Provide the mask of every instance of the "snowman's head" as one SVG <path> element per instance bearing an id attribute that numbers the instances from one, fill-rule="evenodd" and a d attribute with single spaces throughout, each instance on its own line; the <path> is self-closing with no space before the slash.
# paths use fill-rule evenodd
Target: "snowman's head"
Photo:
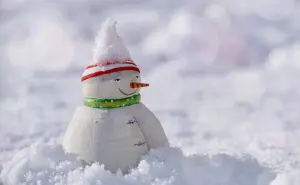
<path id="1" fill-rule="evenodd" d="M 127 97 L 132 96 L 138 94 L 141 87 L 147 86 L 147 84 L 142 84 L 140 77 L 140 71 L 136 64 L 132 61 L 129 52 L 124 44 L 122 40 L 118 35 L 116 31 L 116 22 L 109 19 L 105 21 L 96 39 L 96 45 L 94 51 L 93 58 L 91 62 L 86 68 L 84 72 L 81 80 L 83 83 L 83 91 L 84 97 L 89 98 L 114 99 L 118 99 Z"/>
<path id="2" fill-rule="evenodd" d="M 129 97 L 134 95 L 139 94 L 140 88 L 143 87 L 148 86 L 148 84 L 141 83 L 140 84 L 141 80 L 140 74 L 136 71 L 132 70 L 123 70 L 125 71 L 116 72 L 93 77 L 83 81 L 83 93 L 84 97 L 90 98 L 109 99 L 119 99 Z"/>

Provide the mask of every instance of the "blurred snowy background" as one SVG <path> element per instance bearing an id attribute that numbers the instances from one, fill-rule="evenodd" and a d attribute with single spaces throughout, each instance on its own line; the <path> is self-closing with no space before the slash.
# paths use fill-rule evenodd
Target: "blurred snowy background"
<path id="1" fill-rule="evenodd" d="M 71 184 L 95 184 L 99 182 L 106 184 L 173 184 L 224 185 L 300 185 L 300 4 L 298 0 L 177 0 L 170 1 L 160 0 L 85 0 L 0 0 L 0 168 L 3 183 L 18 184 L 26 180 L 36 184 L 67 182 Z M 149 82 L 152 86 L 142 91 L 142 100 L 160 119 L 172 145 L 181 149 L 183 154 L 173 148 L 156 151 L 145 158 L 136 171 L 124 177 L 112 175 L 95 165 L 81 172 L 75 160 L 64 156 L 59 146 L 67 125 L 76 107 L 81 105 L 81 89 L 80 78 L 84 68 L 89 62 L 96 33 L 103 20 L 109 16 L 118 22 L 117 29 L 130 51 L 133 59 L 140 67 L 145 82 Z M 163 165 L 154 156 L 158 156 L 166 161 Z M 48 143 L 45 145 L 31 145 L 38 142 Z M 216 155 L 216 159 L 211 159 L 205 155 Z"/>

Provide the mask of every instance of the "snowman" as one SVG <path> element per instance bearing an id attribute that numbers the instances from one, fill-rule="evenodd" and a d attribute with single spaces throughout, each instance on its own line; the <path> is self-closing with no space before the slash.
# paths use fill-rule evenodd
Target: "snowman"
<path id="1" fill-rule="evenodd" d="M 169 146 L 169 143 L 160 122 L 157 118 L 141 101 L 140 88 L 149 86 L 145 83 L 141 83 L 140 71 L 136 64 L 132 61 L 129 53 L 116 31 L 116 22 L 109 19 L 103 25 L 96 39 L 96 44 L 91 62 L 85 69 L 81 79 L 83 87 L 83 102 L 84 106 L 79 107 L 76 111 L 67 129 L 63 142 L 64 150 L 68 153 L 77 155 L 85 164 L 90 164 L 94 162 L 104 165 L 104 168 L 114 173 L 120 170 L 124 173 L 128 173 L 130 169 L 137 166 L 142 156 L 148 153 L 148 150 Z"/>

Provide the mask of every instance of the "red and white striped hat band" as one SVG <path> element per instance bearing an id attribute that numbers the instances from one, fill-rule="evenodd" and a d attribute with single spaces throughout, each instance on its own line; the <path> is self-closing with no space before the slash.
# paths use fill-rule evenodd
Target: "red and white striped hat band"
<path id="1" fill-rule="evenodd" d="M 81 79 L 82 82 L 90 78 L 95 77 L 106 74 L 128 70 L 131 70 L 136 71 L 140 73 L 140 71 L 136 64 L 131 60 L 127 60 L 123 62 L 116 61 L 112 61 L 102 62 L 98 64 L 96 64 L 90 65 L 86 67 Z"/>

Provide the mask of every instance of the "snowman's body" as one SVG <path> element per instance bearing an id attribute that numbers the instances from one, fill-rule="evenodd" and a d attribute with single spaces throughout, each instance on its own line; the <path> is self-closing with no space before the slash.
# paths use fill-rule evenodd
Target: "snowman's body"
<path id="1" fill-rule="evenodd" d="M 141 82 L 139 68 L 130 58 L 129 52 L 122 42 L 120 37 L 116 34 L 115 22 L 107 21 L 104 25 L 98 38 L 93 61 L 86 67 L 81 80 L 83 85 L 84 107 L 79 107 L 69 125 L 63 142 L 63 146 L 66 152 L 75 154 L 87 164 L 97 162 L 104 165 L 106 169 L 115 172 L 119 169 L 124 173 L 127 173 L 129 169 L 136 166 L 143 155 L 147 154 L 149 150 L 161 147 L 168 146 L 168 141 L 160 122 L 148 108 L 140 102 L 140 96 L 139 92 L 141 87 L 149 86 Z"/>
<path id="2" fill-rule="evenodd" d="M 98 162 L 105 165 L 105 168 L 115 173 L 119 169 L 125 173 L 131 168 L 136 166 L 143 155 L 147 154 L 150 149 L 167 146 L 168 142 L 166 138 L 163 130 L 158 120 L 151 111 L 150 111 L 141 103 L 126 107 L 106 110 L 83 107 L 78 108 L 71 122 L 67 131 L 63 145 L 67 152 L 77 154 L 83 160 L 88 163 L 94 162 Z"/>

